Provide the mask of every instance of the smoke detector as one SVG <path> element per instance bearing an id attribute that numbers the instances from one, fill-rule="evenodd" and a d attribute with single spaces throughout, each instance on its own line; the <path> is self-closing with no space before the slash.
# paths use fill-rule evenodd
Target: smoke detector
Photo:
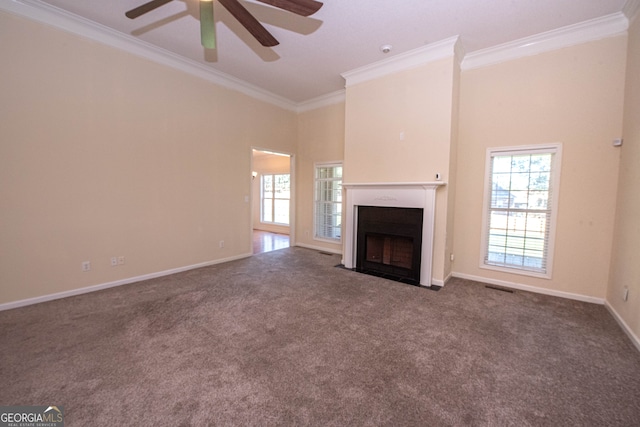
<path id="1" fill-rule="evenodd" d="M 382 45 L 380 48 L 381 51 L 386 54 L 390 52 L 392 48 L 392 46 L 387 44 L 388 45 Z"/>

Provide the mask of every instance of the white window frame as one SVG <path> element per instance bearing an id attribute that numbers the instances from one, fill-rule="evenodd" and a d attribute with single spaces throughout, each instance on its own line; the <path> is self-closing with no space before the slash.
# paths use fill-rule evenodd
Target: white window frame
<path id="1" fill-rule="evenodd" d="M 339 181 L 342 186 L 342 177 L 338 178 L 327 178 L 329 179 L 318 178 L 318 168 L 343 167 L 343 163 L 339 161 L 334 162 L 318 163 L 314 163 L 314 199 L 313 222 L 313 238 L 315 240 L 333 243 L 342 243 L 342 230 L 339 238 L 334 238 L 318 235 L 317 222 L 318 208 L 319 204 L 328 202 L 338 204 L 340 204 L 341 227 L 344 219 L 343 210 L 343 200 L 337 201 L 332 201 L 320 200 L 321 195 L 318 192 L 318 183 L 321 181 Z"/>
<path id="2" fill-rule="evenodd" d="M 290 226 L 291 220 L 291 173 L 261 173 L 260 190 L 260 221 L 262 224 L 266 224 L 284 226 Z M 270 199 L 272 203 L 271 216 L 274 220 L 272 221 L 266 221 L 264 218 L 264 182 L 266 176 L 270 176 L 272 179 L 272 196 Z M 288 200 L 289 202 L 289 217 L 288 215 L 289 222 L 287 223 L 275 222 L 275 200 Z M 288 175 L 289 177 L 289 198 L 276 197 L 275 186 L 275 176 Z"/>
<path id="3" fill-rule="evenodd" d="M 480 256 L 480 268 L 505 272 L 547 279 L 551 279 L 552 275 L 557 217 L 560 187 L 560 176 L 562 157 L 562 144 L 557 143 L 553 144 L 534 145 L 488 148 L 486 154 L 484 190 L 483 203 L 482 234 Z M 491 206 L 492 180 L 492 158 L 498 156 L 521 155 L 528 154 L 553 154 L 550 178 L 548 205 L 548 224 L 546 236 L 546 251 L 544 271 L 537 271 L 514 265 L 495 265 L 487 263 L 489 247 L 489 223 Z M 532 211 L 536 213 L 536 209 L 519 209 L 520 212 Z"/>

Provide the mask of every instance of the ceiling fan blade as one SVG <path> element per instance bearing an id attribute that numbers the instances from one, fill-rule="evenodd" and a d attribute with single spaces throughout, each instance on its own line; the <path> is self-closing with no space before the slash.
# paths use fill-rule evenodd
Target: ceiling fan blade
<path id="1" fill-rule="evenodd" d="M 313 14 L 319 10 L 323 5 L 323 3 L 318 1 L 312 0 L 257 0 L 263 3 L 282 9 L 283 9 L 302 16 L 309 16 Z"/>
<path id="2" fill-rule="evenodd" d="M 218 0 L 263 46 L 269 47 L 278 45 L 279 43 L 257 20 L 249 11 L 236 0 Z"/>
<path id="3" fill-rule="evenodd" d="M 131 19 L 134 19 L 161 6 L 173 0 L 153 0 L 151 1 L 131 10 L 127 11 L 125 14 L 125 16 Z"/>
<path id="4" fill-rule="evenodd" d="M 201 40 L 202 46 L 209 49 L 216 49 L 216 39 L 214 17 L 214 11 L 213 0 L 200 0 L 200 18 Z"/>

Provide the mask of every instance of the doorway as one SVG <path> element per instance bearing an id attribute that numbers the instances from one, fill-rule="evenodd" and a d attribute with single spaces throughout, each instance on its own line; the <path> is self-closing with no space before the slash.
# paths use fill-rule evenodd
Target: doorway
<path id="1" fill-rule="evenodd" d="M 289 247 L 291 243 L 294 218 L 293 158 L 291 154 L 256 148 L 252 148 L 252 205 L 252 246 L 254 254 L 272 251 Z"/>

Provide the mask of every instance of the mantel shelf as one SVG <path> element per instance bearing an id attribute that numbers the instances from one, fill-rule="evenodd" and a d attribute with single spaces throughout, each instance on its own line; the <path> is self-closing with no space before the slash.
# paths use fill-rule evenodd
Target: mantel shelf
<path id="1" fill-rule="evenodd" d="M 366 183 L 343 183 L 341 187 L 346 188 L 382 188 L 386 187 L 403 188 L 437 188 L 435 187 L 446 185 L 446 183 L 442 181 L 433 181 L 429 182 L 388 182 Z"/>

